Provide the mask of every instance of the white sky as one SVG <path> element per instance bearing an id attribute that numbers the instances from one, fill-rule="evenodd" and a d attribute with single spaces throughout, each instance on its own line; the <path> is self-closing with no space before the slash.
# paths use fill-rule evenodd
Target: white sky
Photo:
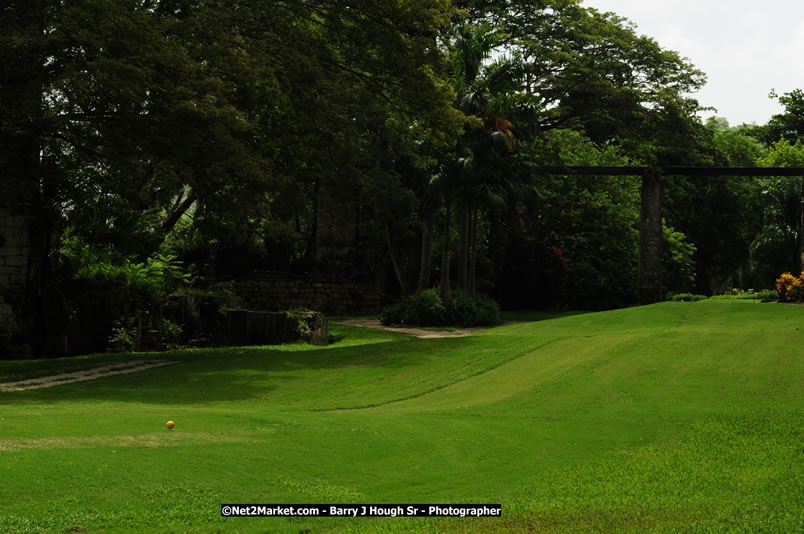
<path id="1" fill-rule="evenodd" d="M 767 97 L 772 88 L 780 95 L 797 88 L 804 89 L 804 0 L 768 0 L 764 2 L 753 0 L 584 0 L 584 6 L 613 12 L 636 23 L 638 33 L 654 38 L 663 48 L 676 51 L 707 74 L 707 85 L 695 95 L 701 105 L 717 108 L 717 112 L 704 112 L 703 118 L 713 115 L 727 118 L 732 126 L 747 123 L 765 124 L 773 114 L 784 110 L 777 102 Z"/>

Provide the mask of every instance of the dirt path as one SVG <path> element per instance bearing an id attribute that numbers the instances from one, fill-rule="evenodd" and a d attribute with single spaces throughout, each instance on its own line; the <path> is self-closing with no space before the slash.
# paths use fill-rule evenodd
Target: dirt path
<path id="1" fill-rule="evenodd" d="M 21 391 L 31 389 L 43 388 L 72 383 L 97 379 L 103 377 L 131 373 L 177 363 L 177 361 L 136 361 L 130 362 L 113 364 L 80 371 L 65 373 L 13 382 L 0 383 L 0 392 Z"/>
<path id="2" fill-rule="evenodd" d="M 382 325 L 379 320 L 348 320 L 346 321 L 338 321 L 338 324 L 380 329 L 412 335 L 419 338 L 437 338 L 460 337 L 468 336 L 475 332 L 486 329 L 491 328 L 490 326 L 476 327 L 457 329 L 452 331 L 445 331 L 431 330 L 419 328 L 397 327 L 393 327 Z"/>
<path id="3" fill-rule="evenodd" d="M 176 361 L 137 361 L 133 362 L 113 364 L 80 371 L 65 373 L 13 382 L 0 383 L 0 392 L 22 391 L 32 389 L 51 387 L 59 385 L 92 380 L 108 376 L 131 373 L 167 365 L 180 363 Z M 457 329 L 452 331 L 429 330 L 420 328 L 394 327 L 382 325 L 379 320 L 348 320 L 338 322 L 338 324 L 379 329 L 402 333 L 424 339 L 431 338 L 440 338 L 463 337 L 468 336 L 475 332 L 490 328 L 489 326 Z M 510 323 L 507 321 L 502 324 Z"/>

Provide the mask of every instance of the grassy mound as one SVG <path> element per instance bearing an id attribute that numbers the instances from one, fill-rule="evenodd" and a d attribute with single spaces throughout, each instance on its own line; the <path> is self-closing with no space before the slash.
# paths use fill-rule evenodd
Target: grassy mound
<path id="1" fill-rule="evenodd" d="M 669 303 L 593 314 L 579 314 L 499 327 L 464 338 L 417 339 L 390 332 L 331 325 L 338 342 L 325 348 L 299 345 L 188 351 L 126 358 L 180 360 L 181 364 L 45 389 L 0 393 L 0 532 L 62 532 L 77 526 L 92 532 L 367 532 L 768 531 L 791 532 L 804 529 L 803 376 L 804 308 L 725 299 L 692 303 Z M 503 503 L 502 518 L 471 519 L 221 518 L 220 505 L 224 503 Z M 82 359 L 0 363 L 2 381 L 112 363 L 126 357 L 96 354 Z M 175 430 L 165 430 L 166 420 L 176 421 Z"/>

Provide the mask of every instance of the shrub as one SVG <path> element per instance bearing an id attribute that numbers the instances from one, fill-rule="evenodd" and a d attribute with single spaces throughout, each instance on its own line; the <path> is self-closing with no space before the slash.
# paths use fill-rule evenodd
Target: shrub
<path id="1" fill-rule="evenodd" d="M 384 325 L 403 324 L 403 319 L 402 302 L 398 303 L 383 309 L 380 315 L 380 323 Z"/>
<path id="2" fill-rule="evenodd" d="M 288 310 L 285 315 L 289 321 L 290 334 L 290 339 L 300 339 L 305 342 L 317 345 L 324 345 L 328 343 L 328 335 L 327 320 L 325 316 L 320 312 L 303 309 Z"/>
<path id="3" fill-rule="evenodd" d="M 777 292 L 773 290 L 761 290 L 757 291 L 750 289 L 744 291 L 736 288 L 728 290 L 722 295 L 716 295 L 710 298 L 717 299 L 728 299 L 751 300 L 771 300 L 777 298 Z"/>
<path id="4" fill-rule="evenodd" d="M 781 275 L 776 281 L 776 290 L 779 301 L 784 302 L 798 302 L 804 300 L 804 272 L 798 277 L 793 276 L 791 273 L 787 272 Z"/>
<path id="5" fill-rule="evenodd" d="M 453 324 L 466 327 L 471 326 L 494 324 L 499 319 L 499 307 L 495 301 L 485 296 L 472 296 L 462 290 L 457 290 L 452 293 L 449 309 L 445 309 L 440 298 L 440 292 L 438 288 L 433 288 L 407 296 L 399 303 L 384 310 L 381 315 L 380 320 L 384 325 L 397 324 L 403 324 L 425 326 L 440 326 L 448 324 Z"/>
<path id="6" fill-rule="evenodd" d="M 437 288 L 432 288 L 405 297 L 402 302 L 383 311 L 381 318 L 382 324 L 403 324 L 429 326 L 438 326 L 446 324 L 447 314 L 442 302 Z"/>
<path id="7" fill-rule="evenodd" d="M 182 326 L 158 313 L 153 314 L 148 311 L 139 311 L 124 316 L 114 321 L 112 330 L 107 342 L 107 350 L 114 352 L 122 352 L 160 350 L 165 350 L 179 348 L 183 332 Z"/>
<path id="8" fill-rule="evenodd" d="M 172 292 L 187 285 L 190 280 L 181 263 L 173 256 L 156 253 L 140 262 L 135 256 L 123 256 L 110 247 L 94 246 L 70 232 L 66 232 L 62 240 L 61 267 L 63 273 L 68 273 L 62 287 L 67 301 L 83 326 L 80 336 L 75 336 L 82 344 L 81 350 L 90 351 L 111 349 L 117 351 L 165 349 L 175 346 L 181 339 L 181 326 L 163 316 L 163 306 Z"/>
<path id="9" fill-rule="evenodd" d="M 678 302 L 695 302 L 708 299 L 705 295 L 686 293 L 679 293 L 671 297 L 671 301 Z"/>
<path id="10" fill-rule="evenodd" d="M 450 304 L 447 314 L 450 324 L 455 324 L 466 327 L 481 325 L 487 325 L 496 323 L 499 318 L 499 307 L 495 301 L 483 295 L 479 295 L 473 296 L 463 291 L 457 290 L 452 294 Z"/>
<path id="11" fill-rule="evenodd" d="M 763 300 L 770 300 L 776 298 L 776 292 L 773 290 L 761 290 L 756 292 L 751 295 L 743 295 L 736 297 L 744 299 L 751 298 Z"/>
<path id="12" fill-rule="evenodd" d="M 440 297 L 438 289 L 434 288 L 418 292 L 405 298 L 403 322 L 409 324 L 432 325 L 434 326 L 446 324 L 447 314 Z"/>

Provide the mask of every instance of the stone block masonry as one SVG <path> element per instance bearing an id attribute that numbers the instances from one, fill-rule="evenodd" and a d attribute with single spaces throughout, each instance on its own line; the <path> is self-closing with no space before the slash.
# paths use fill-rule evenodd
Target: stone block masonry
<path id="1" fill-rule="evenodd" d="M 12 308 L 9 304 L 0 301 L 0 341 L 4 338 L 10 338 L 16 329 L 16 322 L 14 313 Z"/>
<path id="2" fill-rule="evenodd" d="M 27 219 L 23 209 L 16 206 L 0 203 L 0 339 L 9 338 L 16 332 L 17 322 L 14 308 L 25 291 L 26 275 L 29 258 L 29 249 L 27 225 Z"/>

